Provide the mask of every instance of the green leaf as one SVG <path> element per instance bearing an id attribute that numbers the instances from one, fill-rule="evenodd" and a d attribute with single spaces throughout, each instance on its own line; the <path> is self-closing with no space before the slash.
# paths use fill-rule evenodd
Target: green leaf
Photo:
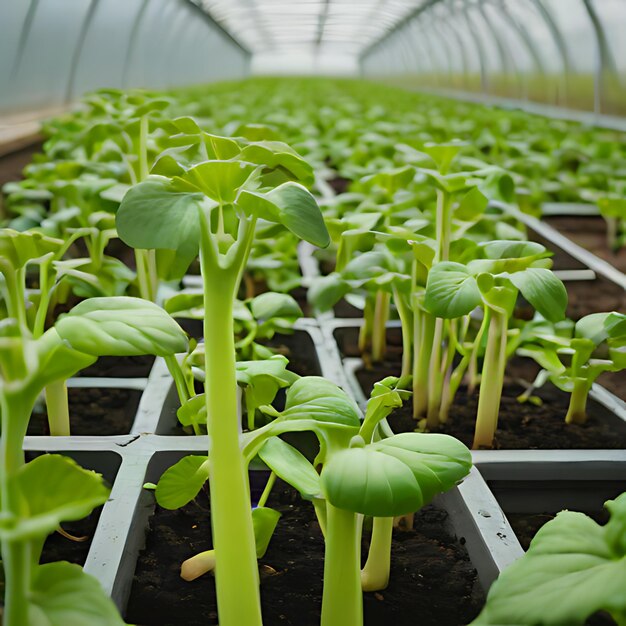
<path id="1" fill-rule="evenodd" d="M 379 517 L 390 517 L 416 511 L 426 504 L 437 494 L 451 488 L 468 473 L 471 467 L 471 454 L 463 444 L 453 437 L 438 434 L 404 433 L 364 447 L 352 447 L 334 454 L 323 468 L 321 476 L 322 487 L 328 501 L 336 507 L 357 513 Z"/>
<path id="2" fill-rule="evenodd" d="M 79 565 L 62 562 L 55 562 L 36 567 L 30 592 L 28 612 L 29 626 L 82 626 L 88 624 L 92 626 L 124 626 L 125 622 L 121 618 L 112 600 L 106 595 L 97 579 L 85 573 Z"/>
<path id="3" fill-rule="evenodd" d="M 442 262 L 433 266 L 429 273 L 426 287 L 425 304 L 427 310 L 438 317 L 453 319 L 468 314 L 481 303 L 481 293 L 474 277 L 464 265 L 452 262 Z"/>
<path id="4" fill-rule="evenodd" d="M 162 475 L 156 487 L 155 494 L 157 503 L 164 508 L 174 510 L 183 506 L 195 498 L 209 477 L 209 469 L 208 456 L 188 455 L 166 470 Z"/>
<path id="5" fill-rule="evenodd" d="M 603 528 L 582 513 L 565 511 L 542 527 L 533 540 L 527 553 L 503 572 L 490 589 L 485 607 L 473 624 L 474 626 L 536 624 L 551 626 L 581 626 L 591 614 L 601 610 L 610 612 L 618 623 L 622 623 L 626 614 L 626 540 L 626 493 L 618 498 L 606 504 L 611 512 L 611 520 Z"/>
<path id="6" fill-rule="evenodd" d="M 0 270 L 5 271 L 14 271 L 23 267 L 29 262 L 40 258 L 49 253 L 58 253 L 65 243 L 61 240 L 52 238 L 37 232 L 20 232 L 8 228 L 4 228 L 0 230 Z"/>
<path id="7" fill-rule="evenodd" d="M 145 181 L 134 186 L 124 197 L 116 215 L 116 225 L 119 236 L 129 246 L 139 249 L 165 249 L 176 250 L 190 263 L 198 254 L 200 234 L 199 206 L 203 198 L 202 194 L 182 191 L 167 179 L 159 177 L 150 177 Z"/>
<path id="8" fill-rule="evenodd" d="M 521 272 L 512 273 L 507 277 L 520 291 L 526 300 L 544 317 L 553 323 L 562 320 L 565 316 L 568 300 L 567 292 L 562 282 L 551 270 L 540 268 L 529 268 Z"/>
<path id="9" fill-rule="evenodd" d="M 464 195 L 454 213 L 455 218 L 464 221 L 475 221 L 479 216 L 483 214 L 488 204 L 488 200 L 478 187 L 474 187 Z"/>
<path id="10" fill-rule="evenodd" d="M 280 512 L 267 507 L 257 507 L 252 510 L 252 520 L 255 539 L 256 551 L 257 558 L 262 558 L 266 553 L 268 546 L 277 524 L 281 516 Z"/>
<path id="11" fill-rule="evenodd" d="M 232 204 L 236 199 L 239 189 L 257 168 L 255 164 L 238 161 L 228 161 L 212 160 L 194 166 L 181 176 L 181 179 L 211 199 L 221 204 Z"/>
<path id="12" fill-rule="evenodd" d="M 319 207 L 313 195 L 305 187 L 293 182 L 287 182 L 264 194 L 245 190 L 240 194 L 237 203 L 245 212 L 255 215 L 272 222 L 279 222 L 301 239 L 319 247 L 327 247 L 331 241 Z"/>
<path id="13" fill-rule="evenodd" d="M 205 393 L 202 393 L 195 396 L 183 403 L 177 411 L 177 417 L 182 426 L 186 426 L 206 424 L 207 413 Z"/>
<path id="14" fill-rule="evenodd" d="M 320 479 L 312 464 L 297 450 L 278 437 L 271 437 L 265 443 L 258 453 L 263 462 L 277 475 L 299 491 L 303 498 L 311 499 L 320 495 Z"/>
<path id="15" fill-rule="evenodd" d="M 287 391 L 285 409 L 280 415 L 286 419 L 310 419 L 356 427 L 360 426 L 360 412 L 355 402 L 342 390 L 333 383 L 325 378 L 313 376 L 299 378 Z"/>
<path id="16" fill-rule="evenodd" d="M 288 294 L 272 292 L 267 292 L 254 297 L 250 302 L 250 307 L 253 317 L 258 320 L 277 317 L 299 319 L 302 315 L 302 311 L 294 298 Z"/>
<path id="17" fill-rule="evenodd" d="M 626 198 L 611 198 L 606 197 L 598 199 L 598 207 L 602 216 L 608 217 L 626 219 Z"/>
<path id="18" fill-rule="evenodd" d="M 350 284 L 338 273 L 335 272 L 326 276 L 318 277 L 314 278 L 309 287 L 307 294 L 307 298 L 316 311 L 323 312 L 330 310 L 343 297 L 350 291 Z"/>
<path id="19" fill-rule="evenodd" d="M 92 510 L 106 501 L 110 491 L 104 484 L 101 475 L 84 469 L 71 459 L 62 455 L 44 454 L 23 466 L 16 475 L 14 484 L 22 499 L 21 515 L 17 518 L 9 518 L 4 524 L 0 524 L 0 538 L 14 540 L 30 540 L 42 538 L 57 529 L 61 522 L 78 520 L 88 515 Z"/>
<path id="20" fill-rule="evenodd" d="M 188 344 L 187 337 L 182 329 L 165 311 L 155 304 L 138 298 L 124 297 L 92 298 L 77 305 L 68 313 L 60 317 L 55 325 L 56 330 L 61 338 L 76 350 L 94 356 L 128 356 L 150 354 L 158 356 L 166 356 L 186 351 Z"/>
<path id="21" fill-rule="evenodd" d="M 287 171 L 290 177 L 307 185 L 314 184 L 314 174 L 310 165 L 288 145 L 279 141 L 261 141 L 263 142 L 251 143 L 243 148 L 238 158 L 253 163 L 264 166 L 269 169 L 281 169 Z"/>

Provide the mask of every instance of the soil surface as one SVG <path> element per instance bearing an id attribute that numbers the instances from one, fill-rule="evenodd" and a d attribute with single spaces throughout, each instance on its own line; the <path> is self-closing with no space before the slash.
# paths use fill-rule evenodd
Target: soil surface
<path id="1" fill-rule="evenodd" d="M 626 272 L 626 247 L 615 252 L 609 248 L 607 238 L 607 222 L 600 216 L 549 216 L 542 220 L 582 247 L 608 262 L 622 272 Z"/>
<path id="2" fill-rule="evenodd" d="M 365 378 L 366 374 L 362 374 L 365 385 L 370 389 L 374 382 L 389 374 L 400 375 L 402 352 L 402 333 L 400 328 L 387 328 L 387 351 L 384 364 L 374 366 L 372 375 L 374 379 L 371 383 Z M 339 327 L 333 333 L 342 357 L 362 357 L 358 345 L 359 329 L 354 327 Z M 626 402 L 626 371 L 619 372 L 606 372 L 600 375 L 597 382 Z M 530 381 L 534 380 L 539 370 L 538 366 L 530 360 L 513 358 L 507 366 L 507 372 L 510 376 Z"/>
<path id="3" fill-rule="evenodd" d="M 418 614 L 420 626 L 456 626 L 469 623 L 477 614 L 484 599 L 473 568 L 465 550 L 444 529 L 447 512 L 428 506 L 415 516 L 414 530 L 394 532 L 390 586 L 381 592 L 364 594 L 365 625 L 369 626 L 388 625 L 413 625 Z M 143 626 L 205 625 L 217 623 L 214 578 L 208 574 L 188 584 L 179 577 L 179 564 L 193 554 L 211 547 L 208 494 L 203 491 L 196 500 L 177 511 L 167 511 L 158 507 L 151 521 L 145 549 L 140 555 L 126 615 L 127 621 Z M 318 626 L 320 618 L 324 552 L 324 543 L 312 506 L 291 490 L 276 486 L 268 504 L 283 513 L 266 555 L 260 560 L 261 590 L 264 621 L 266 625 Z M 362 544 L 366 555 L 367 539 Z"/>
<path id="4" fill-rule="evenodd" d="M 83 566 L 86 561 L 91 544 L 102 510 L 102 505 L 90 513 L 88 517 L 78 521 L 62 523 L 62 529 L 74 538 L 70 539 L 57 532 L 53 533 L 46 539 L 43 549 L 40 563 L 48 563 L 63 560 Z"/>
<path id="5" fill-rule="evenodd" d="M 525 389 L 514 381 L 520 378 L 532 380 L 533 363 L 528 364 L 523 359 L 513 359 L 510 365 L 502 396 L 498 426 L 494 443 L 495 449 L 626 449 L 626 423 L 591 398 L 588 402 L 588 421 L 585 425 L 566 424 L 564 420 L 569 402 L 569 395 L 548 384 L 533 393 L 542 401 L 540 407 L 530 402 L 521 403 L 516 399 Z M 457 437 L 467 445 L 472 446 L 478 402 L 478 392 L 468 396 L 466 388 L 462 386 L 450 411 L 449 421 L 441 427 L 440 431 Z M 370 370 L 362 369 L 357 371 L 356 375 L 362 389 L 368 398 L 374 383 L 389 375 L 398 375 L 400 366 L 396 365 L 393 369 L 383 365 Z M 411 403 L 407 402 L 388 417 L 392 429 L 397 432 L 406 432 L 415 430 L 417 423 L 413 420 Z"/>
<path id="6" fill-rule="evenodd" d="M 135 417 L 142 392 L 138 390 L 134 390 L 115 388 L 68 388 L 71 434 L 76 435 L 104 436 L 128 434 Z M 28 429 L 28 435 L 48 435 L 49 431 L 45 403 L 32 414 Z"/>
<path id="7" fill-rule="evenodd" d="M 265 345 L 273 349 L 275 353 L 285 355 L 289 360 L 288 369 L 293 372 L 301 376 L 321 376 L 322 374 L 314 343 L 310 335 L 304 331 L 296 331 L 291 335 L 277 334 L 270 340 L 261 342 Z"/>
<path id="8" fill-rule="evenodd" d="M 144 355 L 140 356 L 116 357 L 101 357 L 91 366 L 79 372 L 76 376 L 97 377 L 134 378 L 144 378 L 149 376 L 155 357 L 151 355 Z"/>

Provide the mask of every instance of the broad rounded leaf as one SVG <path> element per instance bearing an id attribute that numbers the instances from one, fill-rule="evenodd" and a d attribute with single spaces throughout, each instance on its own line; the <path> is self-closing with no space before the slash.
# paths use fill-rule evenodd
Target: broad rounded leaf
<path id="1" fill-rule="evenodd" d="M 526 300 L 544 317 L 550 321 L 557 322 L 564 318 L 568 300 L 567 292 L 563 283 L 551 270 L 540 268 L 530 268 L 509 275 L 509 279 L 520 291 Z"/>
<path id="2" fill-rule="evenodd" d="M 457 318 L 469 313 L 481 303 L 481 293 L 475 278 L 464 265 L 452 262 L 442 262 L 433 266 L 429 273 L 426 287 L 425 300 L 425 306 L 430 312 L 438 317 L 447 318 Z"/>
<path id="3" fill-rule="evenodd" d="M 55 562 L 36 567 L 30 592 L 28 613 L 30 626 L 82 626 L 87 624 L 91 626 L 124 626 L 125 624 L 111 598 L 107 596 L 98 580 L 83 571 L 81 566 L 64 562 Z"/>
<path id="4" fill-rule="evenodd" d="M 331 241 L 319 207 L 313 195 L 302 185 L 292 182 L 287 182 L 277 187 L 264 195 L 266 199 L 278 208 L 280 222 L 288 229 L 301 239 L 319 247 L 327 247 Z"/>
<path id="5" fill-rule="evenodd" d="M 361 414 L 357 404 L 345 392 L 332 382 L 322 377 L 309 376 L 300 378 L 287 390 L 285 409 L 281 416 L 288 419 L 312 419 L 356 427 L 360 425 Z"/>
<path id="6" fill-rule="evenodd" d="M 78 520 L 90 514 L 92 510 L 106 501 L 110 491 L 103 482 L 101 475 L 84 469 L 71 459 L 61 455 L 45 454 L 36 458 L 21 468 L 15 477 L 16 487 L 23 498 L 21 516 L 5 525 L 0 525 L 0 536 L 7 539 L 22 540 L 42 538 L 57 529 L 61 522 Z"/>
<path id="7" fill-rule="evenodd" d="M 40 258 L 49 253 L 57 253 L 63 247 L 64 243 L 62 240 L 49 237 L 37 232 L 20 232 L 8 228 L 0 229 L 0 269 L 15 270 L 22 268 L 29 262 Z"/>
<path id="8" fill-rule="evenodd" d="M 255 319 L 259 320 L 275 317 L 281 317 L 298 318 L 302 316 L 302 311 L 294 298 L 288 294 L 272 292 L 267 292 L 257 296 L 251 300 L 250 305 L 251 311 Z"/>
<path id="9" fill-rule="evenodd" d="M 222 204 L 229 204 L 234 202 L 240 187 L 244 184 L 257 167 L 255 164 L 239 161 L 226 161 L 215 160 L 202 163 L 188 170 L 180 178 L 211 199 Z"/>
<path id="10" fill-rule="evenodd" d="M 307 294 L 307 299 L 317 311 L 324 312 L 329 310 L 350 291 L 350 284 L 339 274 L 335 272 L 326 276 L 314 278 L 309 287 Z"/>
<path id="11" fill-rule="evenodd" d="M 503 572 L 490 589 L 485 608 L 472 625 L 499 625 L 542 624 L 548 626 L 581 626 L 591 614 L 601 610 L 609 611 L 621 623 L 626 615 L 626 543 L 623 539 L 626 535 L 626 493 L 607 505 L 613 515 L 604 528 L 582 513 L 565 511 L 541 528 L 533 540 L 527 553 Z"/>
<path id="12" fill-rule="evenodd" d="M 155 496 L 158 504 L 164 508 L 172 510 L 178 509 L 194 499 L 209 477 L 208 456 L 190 455 L 183 458 L 164 472 L 157 485 Z"/>
<path id="13" fill-rule="evenodd" d="M 473 221 L 477 219 L 485 210 L 488 204 L 488 198 L 481 192 L 479 188 L 474 187 L 464 195 L 454 213 L 455 217 L 460 220 Z"/>
<path id="14" fill-rule="evenodd" d="M 92 298 L 77 305 L 67 314 L 60 317 L 54 326 L 60 337 L 74 349 L 84 353 L 96 356 L 129 356 L 151 354 L 158 356 L 166 356 L 186 351 L 188 343 L 185 333 L 171 317 L 157 305 L 145 300 L 129 297 L 113 297 L 111 298 Z"/>
<path id="15" fill-rule="evenodd" d="M 203 198 L 202 194 L 179 189 L 165 177 L 150 177 L 145 181 L 133 186 L 124 197 L 116 214 L 116 226 L 120 239 L 133 248 L 142 249 L 167 249 L 176 250 L 190 261 L 198 254 L 200 233 L 199 205 Z"/>
<path id="16" fill-rule="evenodd" d="M 265 443 L 258 453 L 263 462 L 278 476 L 295 488 L 305 499 L 310 499 L 319 495 L 320 491 L 320 481 L 319 476 L 312 464 L 297 450 L 278 437 L 271 437 Z"/>
<path id="17" fill-rule="evenodd" d="M 238 158 L 257 164 L 262 165 L 269 169 L 282 169 L 288 172 L 291 177 L 307 185 L 313 184 L 314 180 L 314 175 L 311 166 L 287 144 L 279 141 L 263 141 L 256 143 L 251 143 L 243 148 Z"/>
<path id="18" fill-rule="evenodd" d="M 463 444 L 453 437 L 438 434 L 404 433 L 364 447 L 353 447 L 333 455 L 322 471 L 321 478 L 323 490 L 330 503 L 339 508 L 367 515 L 386 517 L 400 515 L 417 510 L 426 504 L 437 494 L 451 488 L 468 473 L 471 467 L 471 454 Z"/>

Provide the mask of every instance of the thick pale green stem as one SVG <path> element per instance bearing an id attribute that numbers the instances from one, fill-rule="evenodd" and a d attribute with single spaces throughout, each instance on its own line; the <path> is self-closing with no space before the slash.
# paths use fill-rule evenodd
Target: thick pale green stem
<path id="1" fill-rule="evenodd" d="M 3 269 L 2 273 L 5 279 L 6 301 L 7 310 L 9 318 L 13 318 L 18 321 L 19 325 L 23 328 L 27 328 L 25 294 L 25 273 L 23 267 L 15 271 L 10 266 L 5 272 Z"/>
<path id="2" fill-rule="evenodd" d="M 386 352 L 386 324 L 389 318 L 390 298 L 390 293 L 381 290 L 377 292 L 375 301 L 374 320 L 372 335 L 372 362 L 379 363 L 384 360 Z"/>
<path id="3" fill-rule="evenodd" d="M 420 313 L 415 316 L 416 324 L 419 323 L 419 331 L 416 327 L 416 332 L 415 337 L 420 337 L 418 344 L 416 340 L 414 355 L 413 388 L 413 418 L 418 419 L 424 415 L 428 406 L 429 394 L 429 370 L 431 354 L 433 349 L 433 341 L 435 329 L 435 317 L 428 313 L 419 309 L 414 309 Z"/>
<path id="4" fill-rule="evenodd" d="M 411 374 L 413 345 L 413 328 L 412 311 L 400 293 L 394 288 L 394 302 L 399 314 L 401 325 L 403 349 L 402 358 L 402 365 L 401 376 L 408 376 Z"/>
<path id="5" fill-rule="evenodd" d="M 463 356 L 461 361 L 451 374 L 444 399 L 443 398 L 440 414 L 440 419 L 442 422 L 446 422 L 449 416 L 449 411 L 454 401 L 456 394 L 464 376 L 470 359 L 469 356 L 469 352 Z"/>
<path id="6" fill-rule="evenodd" d="M 15 394 L 10 396 L 0 393 L 0 414 L 2 427 L 0 441 L 0 513 L 7 518 L 20 512 L 20 494 L 14 489 L 13 478 L 24 463 L 24 456 L 22 446 L 33 402 L 28 401 L 25 394 Z M 2 541 L 1 546 L 2 563 L 4 572 L 5 586 L 3 626 L 25 626 L 29 624 L 28 613 L 28 594 L 31 583 L 31 544 L 27 541 Z"/>
<path id="7" fill-rule="evenodd" d="M 483 336 L 490 324 L 491 320 L 489 309 L 485 309 L 484 317 L 479 330 L 477 334 L 472 348 L 468 370 L 468 394 L 472 396 L 478 383 L 479 376 L 478 373 L 478 355 L 480 351 Z"/>
<path id="8" fill-rule="evenodd" d="M 497 425 L 506 361 L 506 352 L 508 319 L 506 313 L 495 309 L 491 309 L 491 319 L 489 327 L 486 351 L 482 371 L 475 434 L 473 444 L 473 449 L 491 448 Z"/>
<path id="9" fill-rule="evenodd" d="M 569 424 L 584 424 L 587 420 L 587 416 L 586 405 L 590 386 L 587 379 L 577 378 L 574 382 L 567 414 L 565 420 Z"/>
<path id="10" fill-rule="evenodd" d="M 215 245 L 212 241 L 206 216 L 201 212 L 201 264 L 204 287 L 205 315 L 204 323 L 207 424 L 209 445 L 211 516 L 216 559 L 219 565 L 216 571 L 216 584 L 220 626 L 258 626 L 262 624 L 256 549 L 252 521 L 247 468 L 241 448 L 238 410 L 233 318 L 233 303 L 238 285 L 239 265 L 225 269 L 219 266 Z"/>
<path id="11" fill-rule="evenodd" d="M 378 591 L 386 588 L 389 581 L 391 546 L 394 517 L 377 517 L 373 519 L 373 525 L 371 541 L 367 561 L 361 573 L 362 591 Z"/>
<path id="12" fill-rule="evenodd" d="M 55 436 L 70 436 L 70 423 L 67 388 L 65 380 L 58 380 L 48 385 L 45 389 L 45 395 L 50 435 Z"/>
<path id="13" fill-rule="evenodd" d="M 442 398 L 444 377 L 441 371 L 441 356 L 444 325 L 444 320 L 441 318 L 436 318 L 435 322 L 428 376 L 429 388 L 427 419 L 427 427 L 432 430 L 439 426 L 439 412 Z"/>
<path id="14" fill-rule="evenodd" d="M 327 502 L 327 530 L 325 543 L 324 586 L 322 602 L 321 626 L 360 626 L 363 622 L 363 608 L 360 569 L 360 524 L 355 513 L 336 508 Z"/>
<path id="15" fill-rule="evenodd" d="M 158 279 L 156 263 L 156 250 L 151 250 L 134 249 L 138 284 L 141 299 L 142 298 L 155 303 L 158 287 Z"/>
<path id="16" fill-rule="evenodd" d="M 374 301 L 372 297 L 368 295 L 366 298 L 363 316 L 363 323 L 360 330 L 358 343 L 359 349 L 362 355 L 368 353 L 371 345 L 374 314 Z"/>
<path id="17" fill-rule="evenodd" d="M 449 260 L 449 256 L 451 236 L 451 218 L 450 213 L 451 201 L 450 194 L 442 190 L 438 189 L 437 194 L 436 221 L 436 228 L 438 247 L 438 252 L 435 261 L 437 262 Z"/>

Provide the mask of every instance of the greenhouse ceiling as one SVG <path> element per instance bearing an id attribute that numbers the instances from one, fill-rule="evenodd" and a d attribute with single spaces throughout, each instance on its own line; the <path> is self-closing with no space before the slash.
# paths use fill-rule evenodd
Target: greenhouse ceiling
<path id="1" fill-rule="evenodd" d="M 395 80 L 405 86 L 460 91 L 490 97 L 495 96 L 623 116 L 626 112 L 626 0 L 24 0 L 0 2 L 0 112 L 69 105 L 87 91 L 103 87 L 123 88 L 142 87 L 158 89 L 182 85 L 241 78 L 250 74 L 338 74 Z"/>
<path id="2" fill-rule="evenodd" d="M 369 45 L 381 37 L 409 16 L 416 8 L 429 3 L 428 0 L 253 0 L 198 0 L 198 4 L 223 25 L 238 39 L 253 52 L 284 51 L 296 49 L 300 51 L 321 49 L 325 52 L 358 55 Z"/>

